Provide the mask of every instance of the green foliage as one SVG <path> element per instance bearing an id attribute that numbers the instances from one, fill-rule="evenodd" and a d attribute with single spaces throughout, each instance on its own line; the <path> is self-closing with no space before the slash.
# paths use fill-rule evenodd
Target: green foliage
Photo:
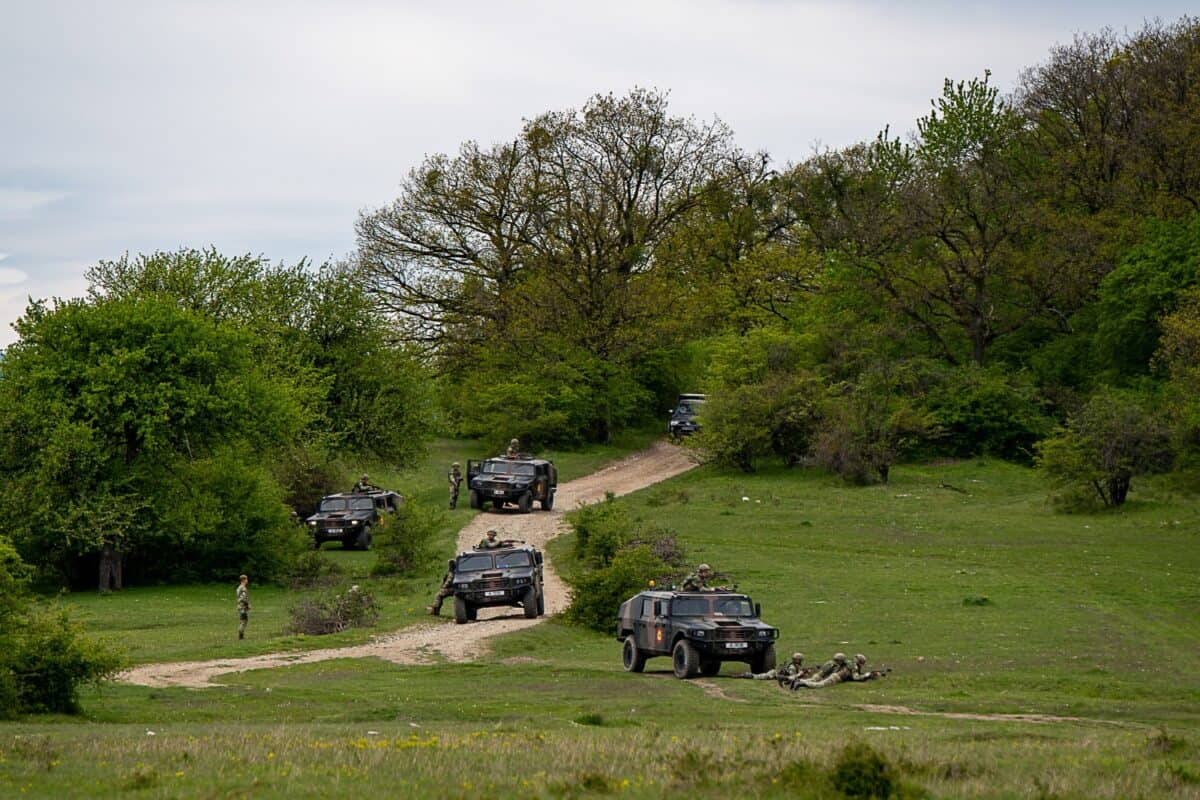
<path id="1" fill-rule="evenodd" d="M 893 795 L 896 769 L 866 743 L 856 742 L 846 746 L 835 761 L 830 777 L 833 787 L 847 797 L 854 798 L 876 798 L 884 800 Z"/>
<path id="2" fill-rule="evenodd" d="M 315 597 L 306 598 L 290 609 L 290 632 L 311 635 L 323 635 L 339 633 L 353 627 L 371 627 L 378 621 L 379 612 L 374 596 L 370 591 L 363 590 L 357 585 L 352 585 L 349 589 Z"/>
<path id="3" fill-rule="evenodd" d="M 374 539 L 378 558 L 371 575 L 404 575 L 412 573 L 427 565 L 432 557 L 435 537 L 444 523 L 445 513 L 440 508 L 414 497 L 407 497 L 399 510 L 387 520 Z"/>
<path id="4" fill-rule="evenodd" d="M 1058 488 L 1093 491 L 1104 506 L 1120 506 L 1125 502 L 1133 477 L 1165 469 L 1170 463 L 1169 435 L 1165 427 L 1146 406 L 1143 399 L 1128 392 L 1105 390 L 1094 395 L 1079 412 L 1070 416 L 1066 427 L 1039 444 L 1038 466 Z"/>
<path id="5" fill-rule="evenodd" d="M 287 575 L 292 584 L 299 587 L 319 585 L 328 583 L 335 579 L 343 573 L 343 569 L 335 562 L 325 555 L 321 551 L 304 549 L 292 562 L 288 570 Z"/>
<path id="6" fill-rule="evenodd" d="M 1144 243 L 1129 252 L 1117 267 L 1100 283 L 1097 310 L 1099 322 L 1095 337 L 1098 361 L 1106 366 L 1109 375 L 1119 380 L 1147 373 L 1161 333 L 1160 319 L 1174 310 L 1178 297 L 1200 280 L 1200 214 L 1194 214 L 1190 218 L 1171 223 L 1153 224 Z"/>
<path id="7" fill-rule="evenodd" d="M 940 432 L 937 444 L 938 450 L 960 457 L 988 454 L 1016 461 L 1032 462 L 1034 445 L 1052 429 L 1053 422 L 1044 409 L 1044 403 L 1035 389 L 1019 375 L 1006 374 L 996 369 L 983 370 L 965 368 L 949 371 L 941 382 L 930 390 L 924 405 L 930 410 Z"/>
<path id="8" fill-rule="evenodd" d="M 593 568 L 601 568 L 609 566 L 617 552 L 629 542 L 634 524 L 625 508 L 613 502 L 613 498 L 609 495 L 604 502 L 585 505 L 570 512 L 565 516 L 575 535 L 575 560 Z"/>
<path id="9" fill-rule="evenodd" d="M 655 554 L 649 544 L 642 544 L 617 551 L 609 566 L 586 573 L 572 581 L 572 602 L 564 616 L 568 622 L 602 632 L 611 632 L 615 623 L 616 611 L 621 602 L 645 588 L 651 579 L 661 581 L 663 577 L 675 573 L 674 569 Z"/>

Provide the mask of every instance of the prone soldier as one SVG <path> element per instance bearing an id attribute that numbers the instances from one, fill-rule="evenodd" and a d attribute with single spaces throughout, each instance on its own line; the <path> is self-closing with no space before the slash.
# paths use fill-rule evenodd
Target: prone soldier
<path id="1" fill-rule="evenodd" d="M 803 667 L 804 654 L 797 652 L 792 654 L 790 661 L 781 668 L 768 670 L 762 673 L 745 672 L 735 675 L 734 677 L 758 680 L 776 680 L 782 683 L 806 677 L 812 672 L 812 668 Z"/>

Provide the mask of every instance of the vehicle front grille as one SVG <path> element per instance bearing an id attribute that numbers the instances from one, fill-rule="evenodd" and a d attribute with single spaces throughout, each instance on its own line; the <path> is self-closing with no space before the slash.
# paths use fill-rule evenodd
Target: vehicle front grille
<path id="1" fill-rule="evenodd" d="M 475 581 L 471 583 L 471 588 L 477 590 L 486 590 L 507 588 L 508 584 L 508 579 L 502 579 L 481 580 Z"/>
<path id="2" fill-rule="evenodd" d="M 749 628 L 718 628 L 715 632 L 715 636 L 716 640 L 737 641 L 752 640 L 756 638 L 754 630 Z"/>

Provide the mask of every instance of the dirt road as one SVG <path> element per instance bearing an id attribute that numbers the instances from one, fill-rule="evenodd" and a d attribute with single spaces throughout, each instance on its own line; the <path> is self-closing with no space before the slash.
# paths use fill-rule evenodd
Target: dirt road
<path id="1" fill-rule="evenodd" d="M 116 680 L 148 686 L 179 686 L 195 688 L 218 686 L 213 679 L 223 674 L 343 658 L 379 657 L 399 664 L 425 664 L 438 660 L 469 661 L 484 653 L 490 637 L 539 624 L 543 619 L 525 619 L 520 609 L 480 609 L 479 622 L 465 625 L 434 623 L 413 626 L 357 646 L 288 653 L 276 653 L 244 658 L 142 665 L 120 674 Z M 554 511 L 523 514 L 512 511 L 488 511 L 476 516 L 458 535 L 458 550 L 468 549 L 494 526 L 503 538 L 522 539 L 541 548 L 565 526 L 561 515 L 581 503 L 594 503 L 604 498 L 606 492 L 623 495 L 685 472 L 694 465 L 683 449 L 661 442 L 588 476 L 559 486 Z M 546 614 L 556 614 L 568 607 L 568 592 L 547 558 L 545 566 Z"/>

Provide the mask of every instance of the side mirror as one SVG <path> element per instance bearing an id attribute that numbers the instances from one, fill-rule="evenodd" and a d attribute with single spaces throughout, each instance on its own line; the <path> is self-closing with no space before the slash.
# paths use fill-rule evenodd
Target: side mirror
<path id="1" fill-rule="evenodd" d="M 543 564 L 543 553 L 539 551 L 535 553 L 535 560 L 538 565 Z"/>
<path id="2" fill-rule="evenodd" d="M 761 617 L 762 612 L 761 607 L 761 603 L 755 603 L 754 608 L 756 618 L 757 617 Z"/>

